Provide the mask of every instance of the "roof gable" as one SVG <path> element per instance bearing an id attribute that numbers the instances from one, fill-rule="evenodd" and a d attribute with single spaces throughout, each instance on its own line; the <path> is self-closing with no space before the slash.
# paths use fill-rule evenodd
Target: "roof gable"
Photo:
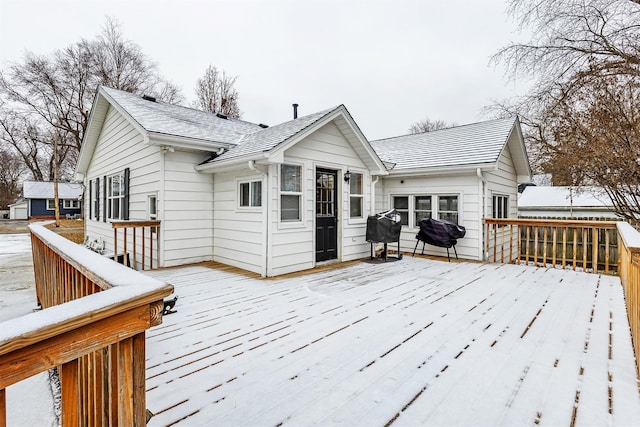
<path id="1" fill-rule="evenodd" d="M 384 162 L 396 163 L 392 172 L 408 172 L 412 170 L 420 170 L 432 168 L 449 168 L 453 169 L 461 166 L 478 167 L 495 166 L 509 142 L 511 153 L 519 158 L 513 160 L 518 175 L 529 175 L 529 166 L 517 117 L 510 117 L 454 127 L 425 133 L 407 135 L 374 141 L 370 143 Z"/>
<path id="2" fill-rule="evenodd" d="M 76 168 L 76 173 L 84 174 L 89 165 L 109 109 L 114 108 L 142 134 L 146 143 L 162 143 L 169 138 L 170 144 L 205 151 L 212 151 L 235 146 L 244 136 L 264 129 L 259 125 L 177 105 L 165 103 L 131 93 L 106 87 L 100 87 L 93 104 L 86 132 L 84 136 L 79 158 Z"/>
<path id="3" fill-rule="evenodd" d="M 362 133 L 344 105 L 335 107 L 285 122 L 249 135 L 242 139 L 237 146 L 197 167 L 196 169 L 212 171 L 226 165 L 252 160 L 261 160 L 270 159 L 275 162 L 281 162 L 284 151 L 291 147 L 329 122 L 334 122 L 345 138 L 357 154 L 374 174 L 386 174 L 386 167 L 376 153 Z"/>

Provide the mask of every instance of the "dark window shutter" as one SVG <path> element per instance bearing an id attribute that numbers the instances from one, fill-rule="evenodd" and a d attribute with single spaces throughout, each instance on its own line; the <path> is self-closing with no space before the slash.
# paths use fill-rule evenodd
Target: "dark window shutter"
<path id="1" fill-rule="evenodd" d="M 124 196 L 123 217 L 124 220 L 129 220 L 129 204 L 130 198 L 129 193 L 130 187 L 129 183 L 130 179 L 130 169 L 125 167 L 124 174 Z"/>
<path id="2" fill-rule="evenodd" d="M 96 221 L 99 221 L 100 219 L 99 203 L 100 199 L 100 179 L 98 176 L 95 181 L 95 188 L 96 194 L 94 210 L 95 210 L 95 217 Z"/>
<path id="3" fill-rule="evenodd" d="M 105 175 L 103 178 L 103 222 L 106 222 L 107 218 L 107 178 Z M 109 208 L 109 212 L 110 214 L 110 210 Z"/>
<path id="4" fill-rule="evenodd" d="M 88 218 L 91 219 L 92 215 L 92 186 L 93 188 L 92 182 L 93 181 L 89 180 L 88 199 Z"/>

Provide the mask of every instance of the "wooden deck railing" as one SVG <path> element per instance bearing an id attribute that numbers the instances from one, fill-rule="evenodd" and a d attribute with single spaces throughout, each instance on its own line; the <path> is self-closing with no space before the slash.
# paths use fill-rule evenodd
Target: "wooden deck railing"
<path id="1" fill-rule="evenodd" d="M 538 220 L 524 219 L 498 219 L 486 218 L 486 248 L 487 260 L 492 262 L 532 264 L 538 266 L 550 265 L 556 267 L 569 268 L 595 272 L 601 271 L 609 273 L 617 270 L 617 234 L 615 221 Z"/>
<path id="2" fill-rule="evenodd" d="M 624 290 L 628 316 L 636 358 L 638 374 L 640 377 L 640 233 L 627 223 L 621 222 L 618 226 L 620 267 L 619 274 Z"/>
<path id="3" fill-rule="evenodd" d="M 172 286 L 141 274 L 76 244 L 38 225 L 31 225 L 31 231 L 36 291 L 42 310 L 0 323 L 0 427 L 6 424 L 6 388 L 17 382 L 57 366 L 61 382 L 61 421 L 63 426 L 142 426 L 146 424 L 145 369 L 145 330 L 160 323 L 164 299 L 173 292 Z"/>
<path id="4" fill-rule="evenodd" d="M 112 226 L 114 235 L 114 260 L 138 270 L 152 269 L 159 266 L 159 262 L 160 220 L 147 220 L 145 221 L 116 221 L 112 222 Z M 122 239 L 119 239 L 119 230 L 122 230 Z M 131 241 L 131 246 L 127 243 Z"/>

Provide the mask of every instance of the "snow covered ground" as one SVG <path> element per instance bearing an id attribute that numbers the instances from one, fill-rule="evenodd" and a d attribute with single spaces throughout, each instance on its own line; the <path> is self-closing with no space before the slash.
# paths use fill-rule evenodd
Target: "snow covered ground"
<path id="1" fill-rule="evenodd" d="M 622 291 L 618 277 L 512 265 L 443 262 L 407 257 L 400 261 L 386 264 L 361 263 L 307 275 L 264 280 L 234 272 L 194 266 L 147 273 L 173 284 L 179 297 L 176 313 L 164 317 L 163 324 L 147 332 L 147 406 L 155 415 L 148 425 L 282 425 L 303 426 L 440 425 L 479 426 L 560 425 L 637 426 L 640 419 L 640 399 L 634 359 Z"/>
<path id="2" fill-rule="evenodd" d="M 0 234 L 0 322 L 32 312 L 37 305 L 36 300 L 33 275 L 33 267 L 30 238 L 28 234 Z M 54 426 L 57 422 L 54 414 L 52 394 L 47 373 L 45 372 L 9 387 L 6 392 L 7 404 L 7 426 L 26 426 L 30 427 L 41 426 Z"/>

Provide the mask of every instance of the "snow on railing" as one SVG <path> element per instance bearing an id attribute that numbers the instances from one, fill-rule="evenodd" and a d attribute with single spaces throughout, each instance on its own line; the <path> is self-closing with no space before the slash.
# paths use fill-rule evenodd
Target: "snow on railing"
<path id="1" fill-rule="evenodd" d="M 486 260 L 490 262 L 533 264 L 535 266 L 547 266 L 577 269 L 592 272 L 602 271 L 608 274 L 617 268 L 617 252 L 616 221 L 545 220 L 521 219 L 501 219 L 485 218 L 485 242 Z"/>
<path id="2" fill-rule="evenodd" d="M 640 376 L 640 270 L 640 233 L 626 222 L 621 222 L 617 225 L 619 240 L 619 257 L 620 263 L 619 274 L 624 290 L 628 316 L 636 358 L 638 373 Z"/>
<path id="3" fill-rule="evenodd" d="M 43 310 L 0 323 L 0 425 L 6 425 L 6 389 L 9 385 L 58 366 L 61 382 L 62 410 L 62 425 L 144 425 L 146 420 L 145 375 L 145 330 L 162 322 L 163 299 L 173 292 L 172 286 L 141 274 L 72 242 L 39 225 L 31 225 L 31 231 L 36 293 Z"/>

